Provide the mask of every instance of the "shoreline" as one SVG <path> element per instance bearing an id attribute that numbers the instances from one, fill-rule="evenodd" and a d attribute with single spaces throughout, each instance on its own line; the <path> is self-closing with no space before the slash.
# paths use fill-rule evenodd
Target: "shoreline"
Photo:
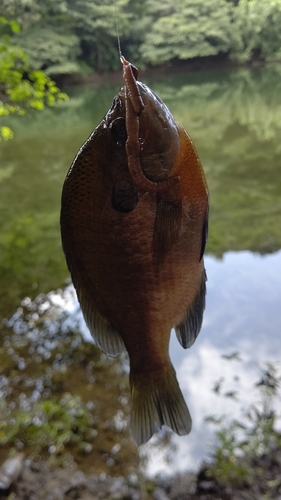
<path id="1" fill-rule="evenodd" d="M 239 469 L 239 477 L 228 482 L 220 481 L 213 475 L 211 470 L 203 463 L 197 472 L 187 471 L 168 476 L 160 475 L 152 478 L 145 476 L 143 472 L 133 468 L 127 476 L 114 476 L 104 473 L 86 474 L 77 467 L 50 467 L 45 461 L 25 459 L 22 452 L 13 458 L 8 460 L 12 476 L 8 488 L 4 488 L 5 480 L 5 464 L 2 465 L 0 472 L 0 500 L 8 498 L 19 500 L 24 500 L 28 497 L 32 500 L 67 500 L 71 499 L 88 500 L 97 500 L 105 498 L 109 500 L 254 500 L 261 498 L 280 499 L 281 449 L 276 449 L 266 455 L 259 458 L 236 459 L 236 465 Z M 12 462 L 15 467 L 10 467 Z"/>
<path id="2" fill-rule="evenodd" d="M 144 68 L 140 67 L 138 68 L 142 78 L 152 79 L 166 75 L 172 71 L 179 73 L 202 74 L 206 72 L 213 71 L 228 70 L 233 71 L 244 68 L 251 69 L 281 63 L 281 61 L 272 61 L 268 62 L 258 61 L 253 61 L 249 64 L 231 60 L 226 57 L 219 57 L 198 58 L 189 60 L 173 60 L 158 66 L 148 66 Z M 123 81 L 122 72 L 122 67 L 120 62 L 120 69 L 115 71 L 100 73 L 94 71 L 86 75 L 77 74 L 57 76 L 52 77 L 58 85 L 64 88 L 82 87 L 91 85 L 96 88 L 108 83 L 112 84 L 121 85 Z"/>

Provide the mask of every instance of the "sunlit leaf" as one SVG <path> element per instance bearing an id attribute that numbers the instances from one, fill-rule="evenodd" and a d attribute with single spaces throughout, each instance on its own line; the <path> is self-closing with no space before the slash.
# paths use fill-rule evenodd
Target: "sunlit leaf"
<path id="1" fill-rule="evenodd" d="M 0 138 L 1 138 L 5 141 L 9 140 L 13 138 L 13 134 L 12 130 L 9 127 L 3 126 L 0 129 Z"/>

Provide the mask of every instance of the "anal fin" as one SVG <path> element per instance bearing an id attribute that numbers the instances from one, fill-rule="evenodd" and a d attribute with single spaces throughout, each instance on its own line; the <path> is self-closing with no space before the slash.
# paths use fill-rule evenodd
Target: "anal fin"
<path id="1" fill-rule="evenodd" d="M 204 268 L 202 280 L 199 292 L 191 307 L 187 310 L 186 314 L 181 322 L 175 328 L 176 334 L 179 341 L 183 348 L 188 348 L 192 346 L 196 339 L 200 331 L 202 324 L 203 318 L 203 314 L 205 307 L 206 285 L 207 278 L 206 273 Z"/>

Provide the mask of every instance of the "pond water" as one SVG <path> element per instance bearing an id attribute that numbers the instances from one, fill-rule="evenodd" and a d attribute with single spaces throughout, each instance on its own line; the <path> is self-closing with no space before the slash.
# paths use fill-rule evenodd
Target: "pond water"
<path id="1" fill-rule="evenodd" d="M 145 453 L 150 453 L 149 472 L 176 470 L 198 466 L 199 462 L 211 454 L 214 428 L 204 422 L 207 415 L 238 415 L 256 397 L 253 387 L 258 378 L 261 365 L 267 361 L 279 362 L 281 351 L 280 333 L 281 319 L 281 66 L 270 66 L 265 68 L 196 74 L 179 73 L 177 78 L 170 74 L 164 80 L 145 80 L 164 100 L 177 120 L 181 121 L 193 138 L 206 172 L 211 198 L 210 231 L 205 260 L 208 277 L 207 305 L 202 329 L 194 346 L 188 351 L 181 349 L 173 333 L 170 347 L 172 359 L 177 371 L 179 381 L 193 418 L 193 431 L 189 436 L 181 438 L 173 436 L 168 448 L 160 451 L 151 444 L 145 445 Z M 61 248 L 59 229 L 60 194 L 63 181 L 75 153 L 109 108 L 118 87 L 107 86 L 101 89 L 75 90 L 67 106 L 19 119 L 9 120 L 16 134 L 13 141 L 1 144 L 0 157 L 0 320 L 11 317 L 25 297 L 31 297 L 67 286 L 68 273 Z M 86 328 L 81 326 L 85 339 L 88 340 Z M 221 390 L 214 390 L 215 384 Z"/>

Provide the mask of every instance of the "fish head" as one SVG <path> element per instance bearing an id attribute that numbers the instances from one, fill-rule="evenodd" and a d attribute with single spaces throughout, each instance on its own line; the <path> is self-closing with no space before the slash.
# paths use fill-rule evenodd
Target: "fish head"
<path id="1" fill-rule="evenodd" d="M 156 182 L 160 181 L 166 178 L 171 170 L 179 148 L 179 135 L 177 123 L 167 107 L 157 94 L 146 85 L 141 82 L 137 81 L 138 90 L 143 102 L 143 109 L 138 113 L 133 113 L 131 119 L 138 120 L 138 125 L 139 159 L 144 175 L 150 180 Z M 125 153 L 125 147 L 127 140 L 133 132 L 130 123 L 126 116 L 127 111 L 126 106 L 126 100 L 128 97 L 123 86 L 114 99 L 111 107 L 104 118 L 104 125 L 107 129 L 111 139 L 113 146 L 119 150 L 118 154 Z"/>
<path id="2" fill-rule="evenodd" d="M 142 168 L 145 175 L 155 181 L 159 181 L 166 177 L 170 171 L 179 148 L 179 134 L 177 125 L 175 120 L 168 108 L 156 93 L 152 91 L 149 87 L 138 81 L 138 87 L 144 104 L 144 108 L 141 113 L 139 120 L 140 141 L 142 146 L 140 155 Z"/>

